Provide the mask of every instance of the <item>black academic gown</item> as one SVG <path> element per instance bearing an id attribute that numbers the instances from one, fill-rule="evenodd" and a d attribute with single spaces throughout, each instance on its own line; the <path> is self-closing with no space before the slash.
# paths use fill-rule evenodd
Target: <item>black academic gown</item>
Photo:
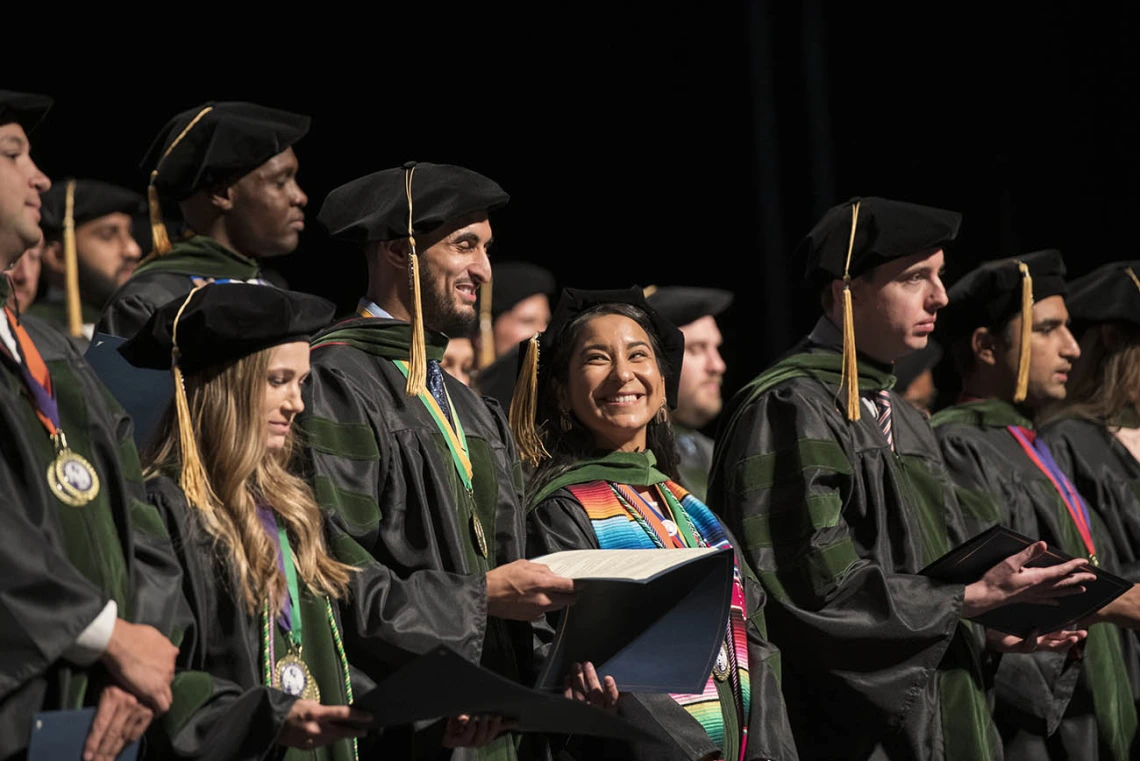
<path id="1" fill-rule="evenodd" d="M 952 486 L 926 419 L 892 391 L 894 452 L 865 404 L 859 421 L 849 422 L 840 406 L 840 332 L 824 317 L 801 349 L 756 379 L 733 399 L 724 413 L 710 481 L 709 506 L 725 520 L 764 585 L 769 638 L 782 652 L 782 685 L 801 759 L 1001 759 L 1001 748 L 985 691 L 991 672 L 979 627 L 960 619 L 965 588 L 919 576 L 918 571 L 950 549 L 961 520 Z M 891 387 L 894 377 L 860 359 L 860 387 L 866 391 Z"/>
<path id="2" fill-rule="evenodd" d="M 129 338 L 139 331 L 156 309 L 177 297 L 184 297 L 193 289 L 196 279 L 228 279 L 246 281 L 261 277 L 258 261 L 226 248 L 212 239 L 199 235 L 188 240 L 175 243 L 171 252 L 145 260 L 125 283 L 109 299 L 95 328 L 96 332 Z"/>
<path id="3" fill-rule="evenodd" d="M 85 353 L 91 341 L 84 335 L 78 336 L 70 336 L 69 329 L 69 321 L 66 300 L 58 292 L 50 291 L 45 297 L 38 300 L 27 310 L 27 314 L 34 316 L 68 336 L 81 354 Z M 81 320 L 84 325 L 91 326 L 100 318 L 100 310 L 83 303 L 81 303 Z"/>
<path id="4" fill-rule="evenodd" d="M 1067 475 L 1106 528 L 1102 539 L 1111 543 L 1117 573 L 1135 583 L 1140 583 L 1140 464 L 1124 444 L 1115 437 L 1110 429 L 1115 426 L 1134 428 L 1140 426 L 1140 419 L 1133 412 L 1120 415 L 1107 426 L 1100 421 L 1065 416 L 1041 427 L 1040 434 L 1050 448 L 1057 463 Z M 1124 635 L 1124 652 L 1134 697 L 1140 703 L 1140 631 L 1128 630 Z"/>
<path id="5" fill-rule="evenodd" d="M 444 437 L 420 400 L 405 395 L 405 377 L 389 358 L 407 355 L 409 324 L 375 317 L 348 320 L 313 338 L 312 370 L 302 422 L 318 500 L 365 550 L 399 577 L 459 574 L 466 582 L 462 593 L 486 601 L 486 571 L 524 556 L 525 518 L 520 504 L 521 472 L 514 444 L 501 409 L 444 373 L 444 383 L 467 436 L 473 470 L 473 494 L 468 496 L 457 474 Z M 537 676 L 533 662 L 534 634 L 531 624 L 488 618 L 484 610 L 466 621 L 479 641 L 477 660 L 489 669 L 525 684 L 532 684 Z M 456 751 L 452 758 L 509 759 L 517 756 L 509 736 L 477 751 Z M 472 526 L 472 514 L 478 515 L 489 547 L 488 557 L 481 556 Z M 429 333 L 429 356 L 441 358 L 447 339 Z M 394 744 L 385 751 L 399 758 L 404 751 Z M 527 758 L 532 751 L 525 742 L 518 755 Z"/>
<path id="6" fill-rule="evenodd" d="M 34 712 L 96 705 L 100 690 L 111 679 L 100 663 L 82 669 L 67 662 L 62 655 L 111 599 L 117 601 L 119 618 L 153 626 L 178 642 L 182 633 L 173 629 L 179 599 L 180 571 L 161 521 L 145 500 L 144 487 L 130 421 L 65 336 L 33 317 L 20 318 L 46 363 L 53 380 L 62 426 L 71 449 L 93 464 L 102 486 L 96 500 L 77 508 L 58 502 L 44 477 L 56 454 L 26 395 L 17 369 L 6 356 L 0 361 L 0 494 L 5 504 L 0 513 L 0 743 L 0 760 L 23 758 Z"/>
<path id="7" fill-rule="evenodd" d="M 675 425 L 676 448 L 678 456 L 678 482 L 703 502 L 707 497 L 708 475 L 711 468 L 715 441 L 697 430 Z"/>
<path id="8" fill-rule="evenodd" d="M 668 694 L 622 693 L 617 707 L 619 715 L 660 739 L 662 744 L 631 744 L 608 740 L 580 738 L 567 744 L 565 754 L 581 761 L 596 759 L 640 761 L 693 761 L 724 756 L 699 722 Z M 796 761 L 797 755 L 781 692 L 779 651 L 765 639 L 763 614 L 765 597 L 763 589 L 747 569 L 744 559 L 738 551 L 736 561 L 743 574 L 748 618 L 747 623 L 750 689 L 751 693 L 746 760 Z M 537 502 L 528 513 L 528 556 L 533 557 L 568 550 L 599 549 L 598 539 L 590 520 L 581 504 L 568 489 L 560 488 Z M 724 705 L 726 727 L 738 727 L 734 708 Z"/>
<path id="9" fill-rule="evenodd" d="M 1048 759 L 1106 759 L 1120 761 L 1135 757 L 1130 749 L 1136 732 L 1136 714 L 1125 666 L 1120 629 L 1108 623 L 1091 626 L 1080 665 L 1069 661 L 1065 654 L 1041 653 L 1003 656 L 996 678 L 996 718 L 1005 742 L 1006 758 L 1015 761 L 1044 761 Z M 932 420 L 948 470 L 957 484 L 966 522 L 966 535 L 973 535 L 999 523 L 1030 537 L 1042 539 L 1075 556 L 1088 555 L 1070 515 L 1049 479 L 1036 467 L 1005 426 L 1019 425 L 1032 429 L 1032 423 L 1009 404 L 996 399 L 962 404 L 940 411 Z M 1094 539 L 1102 563 L 1107 570 L 1115 570 L 1115 559 L 1101 523 L 1093 514 Z"/>
<path id="10" fill-rule="evenodd" d="M 251 761 L 268 758 L 313 759 L 313 752 L 279 748 L 275 742 L 294 699 L 264 683 L 262 615 L 251 615 L 235 592 L 238 587 L 231 568 L 219 556 L 214 543 L 175 481 L 161 476 L 148 483 L 148 495 L 168 527 L 184 571 L 183 588 L 193 617 L 180 653 L 180 670 L 174 685 L 174 702 L 159 734 L 152 733 L 162 757 L 219 761 Z M 332 555 L 361 569 L 352 578 L 348 598 L 334 605 L 334 614 L 350 663 L 376 682 L 406 661 L 411 653 L 422 653 L 441 643 L 473 660 L 478 655 L 479 638 L 464 621 L 482 613 L 482 601 L 464 593 L 465 580 L 455 575 L 398 579 L 372 560 L 332 522 L 326 521 L 326 541 Z M 301 590 L 305 661 L 317 679 L 323 705 L 343 705 L 349 703 L 340 661 L 328 621 L 324 598 Z M 316 751 L 316 758 L 343 761 L 351 760 L 351 742 L 342 742 Z M 288 646 L 275 625 L 275 650 L 279 655 Z M 440 747 L 436 736 L 434 745 L 419 756 L 433 758 Z"/>

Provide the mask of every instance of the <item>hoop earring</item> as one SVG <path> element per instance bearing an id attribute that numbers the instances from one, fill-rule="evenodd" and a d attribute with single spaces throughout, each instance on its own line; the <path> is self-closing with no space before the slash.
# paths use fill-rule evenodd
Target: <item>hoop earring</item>
<path id="1" fill-rule="evenodd" d="M 663 403 L 656 416 L 657 422 L 662 423 L 666 423 L 668 419 L 668 414 L 665 402 Z"/>
<path id="2" fill-rule="evenodd" d="M 567 410 L 563 409 L 560 412 L 559 426 L 563 432 L 570 432 L 574 426 Z"/>

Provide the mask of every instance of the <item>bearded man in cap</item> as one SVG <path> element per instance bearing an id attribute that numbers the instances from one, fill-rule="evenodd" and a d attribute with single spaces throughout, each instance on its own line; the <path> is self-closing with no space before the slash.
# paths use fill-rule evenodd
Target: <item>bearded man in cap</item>
<path id="1" fill-rule="evenodd" d="M 159 306 L 188 293 L 196 283 L 236 281 L 265 283 L 261 260 L 290 253 L 297 249 L 307 197 L 297 182 L 299 163 L 292 146 L 309 132 L 310 117 L 245 102 L 208 103 L 181 113 L 169 121 L 153 142 L 141 166 L 150 173 L 149 197 L 153 250 L 131 277 L 109 300 L 95 331 L 129 338 L 135 334 Z M 192 237 L 171 244 L 163 219 L 161 201 L 176 202 Z"/>
<path id="2" fill-rule="evenodd" d="M 318 215 L 332 235 L 363 247 L 369 270 L 368 289 L 355 317 L 313 338 L 312 373 L 303 419 L 317 498 L 373 557 L 398 575 L 437 574 L 442 579 L 467 578 L 457 610 L 474 605 L 486 613 L 469 621 L 473 631 L 481 633 L 481 664 L 519 682 L 533 683 L 533 620 L 572 601 L 573 582 L 524 559 L 525 525 L 520 499 L 521 475 L 516 450 L 502 409 L 441 372 L 440 364 L 449 335 L 465 335 L 475 323 L 477 292 L 491 276 L 487 251 L 493 239 L 489 215 L 508 201 L 508 195 L 492 180 L 462 167 L 413 162 L 369 175 L 333 190 Z M 532 757 L 531 736 L 519 746 L 509 734 L 472 754 L 485 758 Z M 434 743 L 387 730 L 382 745 L 394 757 L 406 757 L 413 742 L 426 748 Z"/>
<path id="3" fill-rule="evenodd" d="M 71 335 L 81 350 L 85 350 L 104 306 L 115 290 L 124 284 L 134 271 L 142 255 L 141 249 L 132 235 L 132 220 L 146 207 L 143 197 L 125 188 L 97 181 L 68 179 L 56 184 L 42 196 L 42 227 L 46 241 L 41 261 L 48 289 L 30 312 Z M 69 288 L 69 278 L 74 278 L 76 288 Z"/>
<path id="4" fill-rule="evenodd" d="M 1043 648 L 1066 650 L 1083 635 L 1066 631 L 1026 641 L 990 632 L 964 620 L 1015 601 L 1042 600 L 1073 592 L 1090 577 L 1080 560 L 1045 570 L 1026 566 L 1045 550 L 1041 542 L 991 568 L 980 580 L 968 585 L 939 583 L 919 573 L 965 538 L 954 489 L 926 419 L 893 391 L 892 366 L 897 359 L 924 346 L 947 296 L 941 280 L 945 246 L 956 238 L 960 222 L 958 213 L 879 198 L 861 198 L 831 208 L 798 249 L 824 311 L 808 339 L 732 398 L 717 442 L 708 503 L 732 527 L 769 596 L 765 614 L 770 639 L 781 649 L 787 709 L 802 759 L 1001 759 L 1002 748 L 984 688 L 988 678 L 986 649 Z"/>

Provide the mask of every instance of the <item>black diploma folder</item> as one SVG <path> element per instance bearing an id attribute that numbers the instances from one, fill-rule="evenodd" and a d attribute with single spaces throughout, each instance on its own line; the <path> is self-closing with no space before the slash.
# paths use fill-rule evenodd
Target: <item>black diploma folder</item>
<path id="1" fill-rule="evenodd" d="M 353 706 L 372 713 L 377 727 L 398 725 L 462 714 L 486 714 L 503 716 L 516 722 L 514 731 L 590 735 L 634 742 L 657 742 L 655 738 L 615 715 L 590 705 L 520 685 L 466 660 L 446 647 L 441 646 L 405 664 L 371 691 L 355 700 Z"/>
<path id="2" fill-rule="evenodd" d="M 1087 569 L 1098 576 L 1096 580 L 1086 583 L 1084 593 L 1057 599 L 1058 605 L 1015 603 L 992 610 L 974 618 L 979 623 L 992 629 L 1021 637 L 1034 630 L 1041 634 L 1065 629 L 1094 613 L 1130 589 L 1132 584 L 1126 580 L 1092 565 Z M 990 569 L 1008 557 L 1024 550 L 1036 541 L 1002 526 L 995 526 L 960 545 L 921 571 L 922 576 L 949 583 L 968 584 L 981 579 Z M 1075 559 L 1049 545 L 1047 552 L 1029 565 L 1036 567 L 1054 566 Z"/>
<path id="3" fill-rule="evenodd" d="M 35 714 L 32 724 L 32 730 L 28 752 L 27 761 L 81 761 L 87 738 L 95 716 L 95 707 L 78 710 L 41 712 Z M 125 747 L 117 757 L 116 761 L 135 761 L 139 753 L 139 741 Z"/>
<path id="4" fill-rule="evenodd" d="M 702 693 L 725 638 L 733 584 L 733 553 L 731 549 L 692 549 L 626 550 L 585 550 L 564 552 L 533 559 L 551 566 L 555 572 L 575 579 L 576 601 L 561 613 L 558 630 L 537 685 L 541 689 L 560 689 L 572 663 L 592 662 L 599 676 L 612 676 L 621 692 Z"/>

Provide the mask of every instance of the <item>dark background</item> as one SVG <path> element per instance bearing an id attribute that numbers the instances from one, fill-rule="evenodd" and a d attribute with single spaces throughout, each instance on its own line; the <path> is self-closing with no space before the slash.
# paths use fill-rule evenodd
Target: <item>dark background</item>
<path id="1" fill-rule="evenodd" d="M 330 188 L 358 176 L 411 159 L 462 164 L 493 177 L 512 194 L 511 204 L 494 217 L 497 259 L 530 259 L 553 270 L 562 285 L 588 287 L 685 283 L 734 290 L 737 302 L 724 318 L 729 393 L 793 343 L 815 319 L 817 299 L 797 288 L 803 265 L 791 257 L 796 244 L 827 207 L 855 195 L 882 195 L 965 212 L 963 235 L 947 257 L 950 281 L 980 260 L 1047 247 L 1061 248 L 1076 275 L 1112 259 L 1136 258 L 1136 221 L 1140 216 L 1140 121 L 1135 104 L 1140 90 L 1139 28 L 1132 13 L 990 3 L 971 12 L 943 4 L 912 10 L 809 0 L 798 2 L 532 4 L 495 12 L 467 6 L 415 4 L 410 10 L 264 6 L 254 26 L 189 8 L 156 8 L 172 17 L 132 34 L 73 24 L 74 39 L 37 58 L 17 42 L 3 47 L 4 88 L 51 93 L 58 104 L 34 137 L 33 155 L 53 180 L 74 174 L 145 188 L 137 162 L 168 117 L 208 100 L 249 100 L 314 115 L 313 130 L 297 147 L 311 218 Z M 294 287 L 323 293 L 348 308 L 364 288 L 360 257 L 328 239 L 312 218 L 299 251 L 277 263 Z"/>

